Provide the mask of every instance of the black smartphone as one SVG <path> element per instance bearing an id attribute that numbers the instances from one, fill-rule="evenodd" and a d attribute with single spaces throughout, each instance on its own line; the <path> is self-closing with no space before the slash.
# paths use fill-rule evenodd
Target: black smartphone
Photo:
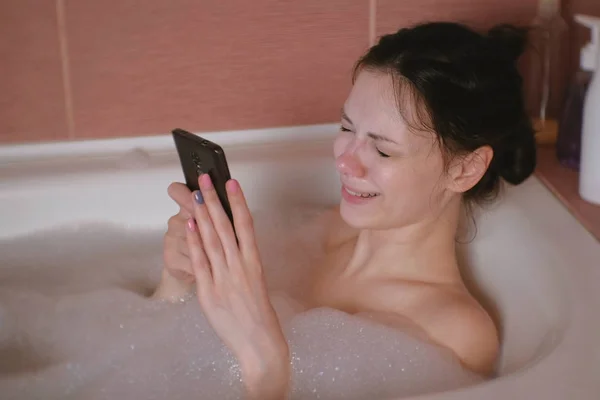
<path id="1" fill-rule="evenodd" d="M 224 209 L 233 225 L 233 218 L 225 187 L 226 182 L 231 178 L 225 154 L 221 146 L 208 140 L 181 129 L 173 129 L 172 134 L 179 157 L 187 187 L 192 191 L 199 190 L 198 179 L 201 174 L 205 173 L 209 175 L 215 188 L 217 194 Z"/>

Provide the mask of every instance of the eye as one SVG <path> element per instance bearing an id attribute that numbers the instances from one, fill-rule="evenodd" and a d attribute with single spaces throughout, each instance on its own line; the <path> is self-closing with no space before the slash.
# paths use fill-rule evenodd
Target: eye
<path id="1" fill-rule="evenodd" d="M 391 157 L 389 155 L 384 153 L 377 149 L 378 154 L 382 157 L 385 158 Z"/>
<path id="2" fill-rule="evenodd" d="M 347 128 L 343 127 L 345 126 L 340 126 L 340 131 L 345 132 L 351 132 L 351 130 Z"/>

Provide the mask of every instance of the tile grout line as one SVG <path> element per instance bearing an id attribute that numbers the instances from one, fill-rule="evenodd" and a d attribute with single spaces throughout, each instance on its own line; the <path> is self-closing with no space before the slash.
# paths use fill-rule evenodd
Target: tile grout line
<path id="1" fill-rule="evenodd" d="M 376 39 L 376 20 L 377 14 L 376 12 L 377 0 L 369 0 L 369 33 L 368 31 L 369 36 L 368 41 L 369 39 L 369 46 L 375 45 Z"/>
<path id="2" fill-rule="evenodd" d="M 74 117 L 73 106 L 69 56 L 66 23 L 66 17 L 65 0 L 57 0 L 56 5 L 58 33 L 58 38 L 60 50 L 63 84 L 65 107 L 65 114 L 69 139 L 74 139 L 75 137 Z"/>

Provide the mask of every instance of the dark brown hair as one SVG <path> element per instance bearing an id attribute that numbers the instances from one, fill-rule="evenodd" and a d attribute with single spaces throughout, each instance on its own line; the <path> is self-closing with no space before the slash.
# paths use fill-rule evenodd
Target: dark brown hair
<path id="1" fill-rule="evenodd" d="M 493 149 L 494 155 L 489 168 L 479 182 L 464 195 L 465 200 L 480 202 L 494 199 L 498 192 L 501 178 L 512 184 L 519 184 L 532 174 L 536 163 L 536 149 L 533 130 L 530 119 L 526 113 L 522 90 L 522 79 L 515 63 L 525 48 L 527 30 L 509 25 L 499 25 L 483 35 L 463 25 L 449 22 L 433 22 L 402 29 L 394 33 L 383 36 L 355 65 L 354 78 L 362 70 L 379 71 L 390 74 L 397 84 L 397 92 L 409 93 L 420 107 L 416 117 L 421 128 L 435 132 L 445 157 L 466 154 L 486 145 Z"/>

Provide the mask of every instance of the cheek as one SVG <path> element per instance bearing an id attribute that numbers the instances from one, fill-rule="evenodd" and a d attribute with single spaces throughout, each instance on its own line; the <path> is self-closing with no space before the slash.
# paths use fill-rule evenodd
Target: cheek
<path id="1" fill-rule="evenodd" d="M 369 175 L 371 179 L 380 190 L 385 194 L 389 194 L 395 197 L 398 191 L 402 191 L 402 187 L 405 185 L 406 173 L 397 167 L 387 166 L 372 166 L 369 171 Z"/>
<path id="2" fill-rule="evenodd" d="M 429 201 L 429 197 L 432 193 L 434 186 L 438 181 L 439 177 L 437 165 L 433 165 L 422 160 L 405 160 L 388 166 L 373 166 L 369 171 L 372 179 L 383 192 L 396 202 L 413 201 L 418 202 L 425 201 Z"/>

